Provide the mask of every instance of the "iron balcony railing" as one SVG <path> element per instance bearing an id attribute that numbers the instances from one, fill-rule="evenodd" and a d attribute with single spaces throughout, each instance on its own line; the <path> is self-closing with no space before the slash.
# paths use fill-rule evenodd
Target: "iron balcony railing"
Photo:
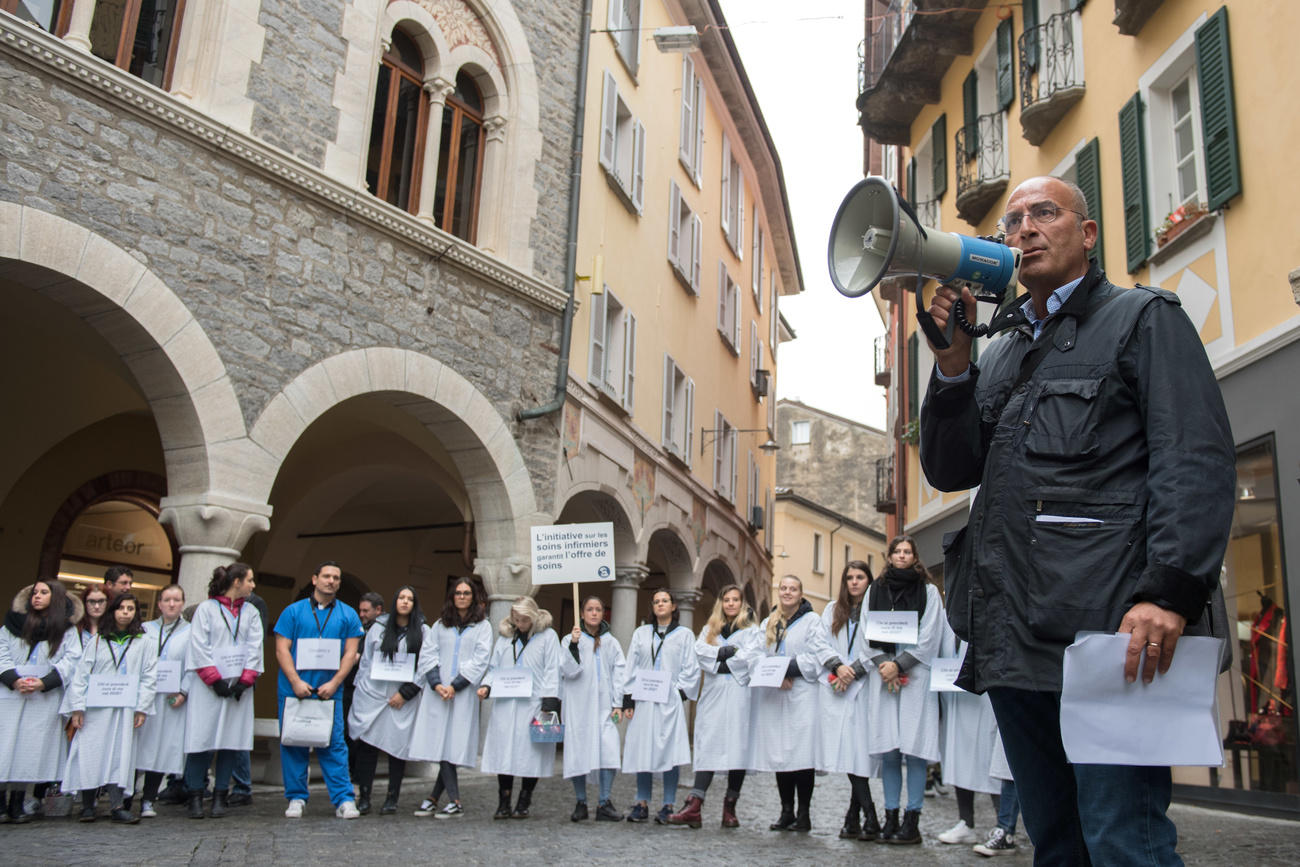
<path id="1" fill-rule="evenodd" d="M 939 228 L 940 212 L 940 202 L 936 199 L 931 199 L 917 203 L 915 209 L 918 219 L 922 226 L 933 228 Z"/>
<path id="2" fill-rule="evenodd" d="M 1009 179 L 1008 162 L 1004 139 L 1004 115 L 1001 111 L 979 116 L 974 124 L 960 128 L 955 135 L 957 162 L 957 196 L 961 197 L 966 191 L 988 182 Z"/>
<path id="3" fill-rule="evenodd" d="M 877 336 L 874 340 L 874 364 L 875 380 L 877 385 L 888 383 L 891 374 L 890 359 L 890 343 L 889 334 Z"/>
<path id="4" fill-rule="evenodd" d="M 1077 62 L 1074 42 L 1073 13 L 1065 12 L 1050 16 L 1043 24 L 1027 29 L 1019 38 L 1021 93 L 1021 109 L 1050 99 L 1055 93 L 1083 85 L 1082 71 Z"/>
<path id="5" fill-rule="evenodd" d="M 894 457 L 892 454 L 877 459 L 875 463 L 876 479 L 876 507 L 878 511 L 892 511 L 896 506 L 896 499 L 894 481 Z"/>
<path id="6" fill-rule="evenodd" d="M 916 0 L 890 0 L 886 11 L 876 13 L 869 36 L 860 47 L 859 62 L 859 95 L 876 86 L 890 57 L 913 17 Z"/>

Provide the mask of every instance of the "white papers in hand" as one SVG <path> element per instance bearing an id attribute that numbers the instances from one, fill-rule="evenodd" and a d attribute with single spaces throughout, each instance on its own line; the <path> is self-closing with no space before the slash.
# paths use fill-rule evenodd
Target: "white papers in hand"
<path id="1" fill-rule="evenodd" d="M 1065 652 L 1060 716 L 1063 745 L 1071 763 L 1155 766 L 1223 766 L 1223 751 L 1217 724 L 1216 682 L 1221 640 L 1209 637 L 1180 637 L 1169 672 L 1144 685 L 1140 676 L 1132 685 L 1124 680 L 1123 669 L 1129 634 L 1082 634 Z"/>
<path id="2" fill-rule="evenodd" d="M 753 688 L 764 687 L 779 688 L 784 681 L 789 665 L 789 658 L 782 656 L 774 656 L 761 659 L 751 666 L 749 687 Z"/>

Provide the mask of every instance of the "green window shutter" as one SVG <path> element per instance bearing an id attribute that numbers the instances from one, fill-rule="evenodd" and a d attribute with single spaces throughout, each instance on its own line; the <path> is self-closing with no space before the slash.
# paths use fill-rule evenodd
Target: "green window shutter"
<path id="1" fill-rule="evenodd" d="M 972 159 L 978 154 L 979 148 L 977 75 L 973 69 L 965 79 L 963 85 L 963 107 L 965 138 L 965 155 L 967 159 Z"/>
<path id="2" fill-rule="evenodd" d="M 1227 7 L 1221 7 L 1195 34 L 1195 49 L 1201 106 L 1202 133 L 1207 183 L 1207 204 L 1210 209 L 1217 209 L 1242 192 L 1234 103 L 1227 15 Z"/>
<path id="3" fill-rule="evenodd" d="M 1142 104 L 1140 94 L 1135 94 L 1125 104 L 1119 114 L 1121 170 L 1128 273 L 1135 272 L 1148 259 L 1150 244 L 1150 225 L 1148 216 L 1147 193 L 1144 165 L 1144 140 L 1142 126 Z"/>
<path id="4" fill-rule="evenodd" d="M 946 137 L 946 114 L 942 114 L 933 125 L 931 138 L 933 179 L 932 184 L 933 196 L 936 201 L 941 199 L 946 192 L 947 186 Z"/>
<path id="5" fill-rule="evenodd" d="M 1024 0 L 1022 8 L 1023 19 L 1024 41 L 1026 52 L 1024 60 L 1030 71 L 1038 69 L 1040 61 L 1040 35 L 1036 28 L 1040 25 L 1037 0 Z"/>
<path id="6" fill-rule="evenodd" d="M 997 29 L 997 88 L 998 104 L 1002 110 L 1006 110 L 1012 103 L 1014 99 L 1014 65 L 1013 58 L 1014 44 L 1012 20 L 1009 18 L 1000 22 Z"/>
<path id="7" fill-rule="evenodd" d="M 907 346 L 908 404 L 908 421 L 919 419 L 919 391 L 918 374 L 919 363 L 918 338 L 917 333 L 913 332 L 909 337 Z"/>
<path id="8" fill-rule="evenodd" d="M 906 170 L 906 193 L 905 198 L 909 205 L 915 208 L 917 204 L 916 190 L 917 176 L 917 170 L 916 159 L 913 155 L 909 160 Z"/>
<path id="9" fill-rule="evenodd" d="M 1089 217 L 1098 223 L 1098 232 L 1096 244 L 1092 252 L 1092 257 L 1104 268 L 1103 232 L 1101 190 L 1102 186 L 1099 162 L 1099 138 L 1093 138 L 1076 155 L 1076 179 L 1088 202 Z"/>

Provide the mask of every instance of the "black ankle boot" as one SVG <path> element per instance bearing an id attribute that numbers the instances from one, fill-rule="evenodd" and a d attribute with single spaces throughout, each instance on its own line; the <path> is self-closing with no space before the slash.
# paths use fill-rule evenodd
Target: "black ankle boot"
<path id="1" fill-rule="evenodd" d="M 385 801 L 380 810 L 380 815 L 389 815 L 397 813 L 400 792 L 390 789 L 387 793 Z"/>
<path id="2" fill-rule="evenodd" d="M 522 789 L 512 815 L 513 818 L 520 819 L 528 818 L 532 791 L 529 789 Z"/>
<path id="3" fill-rule="evenodd" d="M 775 831 L 784 831 L 791 830 L 796 822 L 796 818 L 792 804 L 782 803 L 781 812 L 779 818 L 769 826 L 769 829 Z"/>
<path id="4" fill-rule="evenodd" d="M 810 811 L 810 805 L 807 803 L 800 803 L 795 822 L 789 830 L 800 832 L 807 832 L 811 830 Z"/>
<path id="5" fill-rule="evenodd" d="M 501 789 L 499 792 L 499 799 L 497 809 L 493 816 L 493 819 L 508 819 L 511 815 L 511 789 Z"/>
<path id="6" fill-rule="evenodd" d="M 861 833 L 858 838 L 861 841 L 865 841 L 869 842 L 877 839 L 881 832 L 881 828 L 879 823 L 874 804 L 870 804 L 863 808 L 863 817 Z"/>
<path id="7" fill-rule="evenodd" d="M 187 818 L 196 819 L 204 819 L 203 804 L 203 795 L 201 791 L 197 791 L 189 794 Z"/>
<path id="8" fill-rule="evenodd" d="M 359 787 L 359 796 L 355 803 L 359 813 L 366 816 L 371 810 L 371 795 L 372 787 L 368 785 L 363 785 Z"/>
<path id="9" fill-rule="evenodd" d="M 848 810 L 845 816 L 844 823 L 838 835 L 840 839 L 856 839 L 861 832 L 861 827 L 859 823 L 859 803 L 856 797 L 852 797 L 850 803 Z"/>
<path id="10" fill-rule="evenodd" d="M 9 793 L 7 812 L 8 817 L 11 823 L 16 824 L 24 824 L 30 821 L 23 811 L 23 805 L 25 798 L 25 790 L 14 790 Z"/>
<path id="11" fill-rule="evenodd" d="M 902 825 L 892 842 L 896 844 L 919 844 L 922 842 L 919 827 L 920 810 L 905 810 Z"/>
<path id="12" fill-rule="evenodd" d="M 885 809 L 885 821 L 883 826 L 876 838 L 876 843 L 893 843 L 899 829 L 899 809 Z"/>
<path id="13" fill-rule="evenodd" d="M 225 816 L 227 812 L 227 802 L 228 790 L 215 789 L 213 793 L 213 797 L 210 815 L 213 818 L 221 818 Z"/>

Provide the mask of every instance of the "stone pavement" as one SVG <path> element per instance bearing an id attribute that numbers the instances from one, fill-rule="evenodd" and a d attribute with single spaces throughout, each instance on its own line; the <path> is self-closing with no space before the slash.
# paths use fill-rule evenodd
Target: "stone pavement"
<path id="1" fill-rule="evenodd" d="M 496 864 L 626 862 L 789 864 L 830 863 L 850 859 L 871 865 L 1031 864 L 1028 852 L 1009 858 L 984 859 L 965 846 L 942 846 L 935 836 L 957 822 L 955 799 L 950 795 L 926 799 L 922 818 L 923 846 L 888 846 L 839 840 L 837 834 L 848 799 L 848 784 L 842 776 L 819 776 L 813 802 L 814 831 L 810 834 L 775 833 L 766 829 L 779 810 L 772 774 L 753 775 L 746 783 L 738 811 L 743 827 L 725 832 L 718 827 L 723 777 L 705 806 L 706 825 L 700 830 L 619 823 L 569 823 L 573 800 L 570 783 L 554 776 L 539 783 L 529 820 L 492 821 L 496 779 L 470 771 L 462 774 L 462 799 L 468 815 L 455 821 L 413 817 L 412 813 L 431 781 L 407 780 L 398 816 L 375 815 L 352 821 L 334 819 L 322 785 L 315 785 L 304 819 L 285 820 L 282 792 L 270 787 L 256 787 L 254 806 L 234 809 L 225 820 L 186 820 L 181 807 L 161 807 L 159 817 L 134 826 L 116 826 L 104 818 L 91 825 L 58 818 L 21 826 L 0 825 L 0 863 L 31 865 L 174 865 L 353 864 L 380 857 L 393 864 L 416 864 L 453 858 L 456 864 Z M 1189 865 L 1296 865 L 1300 851 L 1300 823 L 1176 805 L 1173 812 L 1180 829 L 1180 851 Z M 976 796 L 977 830 L 982 839 L 994 819 L 988 796 Z M 633 779 L 620 775 L 614 790 L 614 803 L 626 810 L 633 794 Z M 383 800 L 384 782 L 376 783 L 375 810 Z M 878 805 L 882 804 L 878 780 L 872 782 Z M 679 791 L 679 805 L 688 789 Z"/>

